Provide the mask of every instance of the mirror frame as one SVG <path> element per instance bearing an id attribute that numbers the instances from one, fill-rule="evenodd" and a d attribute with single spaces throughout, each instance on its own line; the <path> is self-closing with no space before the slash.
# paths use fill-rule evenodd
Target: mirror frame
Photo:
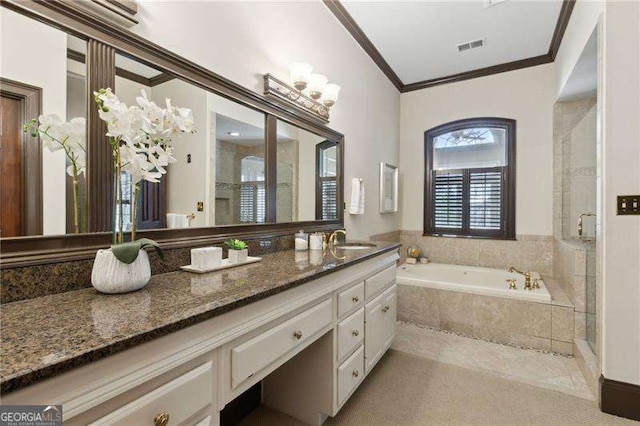
<path id="1" fill-rule="evenodd" d="M 310 231 L 327 231 L 344 227 L 344 135 L 305 115 L 300 114 L 295 107 L 274 102 L 257 93 L 221 76 L 92 13 L 76 8 L 69 2 L 62 0 L 1 0 L 1 6 L 87 40 L 87 94 L 102 87 L 112 87 L 115 80 L 115 52 L 122 54 L 173 75 L 191 84 L 266 114 L 266 162 L 274 161 L 277 154 L 277 119 L 284 120 L 300 128 L 336 142 L 338 146 L 338 220 L 276 223 L 276 167 L 269 167 L 265 178 L 267 190 L 267 223 L 177 229 L 141 230 L 138 235 L 156 240 L 162 247 L 168 249 L 192 247 L 218 243 L 231 237 L 246 239 L 267 238 L 292 234 L 301 228 Z M 91 190 L 91 182 L 111 182 L 112 171 L 110 166 L 105 124 L 99 118 L 92 97 L 88 96 L 87 136 L 89 141 L 87 149 L 87 170 L 89 210 L 89 233 L 48 236 L 26 236 L 1 239 L 0 269 L 4 269 L 59 262 L 92 259 L 98 249 L 108 247 L 111 242 L 109 212 L 111 208 L 111 185 L 102 185 L 99 191 Z"/>

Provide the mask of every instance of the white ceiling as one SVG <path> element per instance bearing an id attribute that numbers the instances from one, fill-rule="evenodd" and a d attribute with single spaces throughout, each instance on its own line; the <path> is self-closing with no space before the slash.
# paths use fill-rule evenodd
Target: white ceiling
<path id="1" fill-rule="evenodd" d="M 264 128 L 260 128 L 232 118 L 226 116 L 221 114 L 216 114 L 216 139 L 244 146 L 254 146 L 263 145 L 265 142 L 265 132 Z M 229 135 L 229 132 L 237 132 L 241 135 L 236 137 Z"/>
<path id="2" fill-rule="evenodd" d="M 383 1 L 343 0 L 342 4 L 402 81 L 406 84 L 432 79 L 545 54 L 549 51 L 549 47 L 562 5 L 562 0 L 507 0 L 488 7 L 489 0 L 463 1 Z M 485 47 L 459 53 L 456 45 L 482 38 L 486 39 Z"/>

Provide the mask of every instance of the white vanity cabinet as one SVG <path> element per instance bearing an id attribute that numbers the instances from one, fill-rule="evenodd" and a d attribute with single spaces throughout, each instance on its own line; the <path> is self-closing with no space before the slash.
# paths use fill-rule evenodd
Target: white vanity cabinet
<path id="1" fill-rule="evenodd" d="M 329 416 L 334 416 L 362 382 L 390 345 L 395 333 L 396 302 L 395 267 L 398 256 L 396 251 L 382 253 L 314 280 L 116 354 L 85 365 L 3 396 L 2 404 L 62 404 L 65 424 L 127 425 L 131 424 L 168 425 L 219 425 L 219 412 L 232 400 L 255 383 L 262 381 L 264 403 L 308 423 L 320 424 Z"/>

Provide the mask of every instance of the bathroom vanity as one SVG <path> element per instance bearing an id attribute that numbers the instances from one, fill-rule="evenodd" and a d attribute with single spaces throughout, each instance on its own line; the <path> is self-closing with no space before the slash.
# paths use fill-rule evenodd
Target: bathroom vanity
<path id="1" fill-rule="evenodd" d="M 290 250 L 266 255 L 260 263 L 230 270 L 200 275 L 177 272 L 153 276 L 150 285 L 138 292 L 115 296 L 103 295 L 90 288 L 2 306 L 3 333 L 1 366 L 2 404 L 62 404 L 65 424 L 219 424 L 219 414 L 224 406 L 255 384 L 263 381 L 263 403 L 311 424 L 319 424 L 337 413 L 388 349 L 395 334 L 397 243 L 377 243 L 376 247 L 359 250 L 330 250 L 318 259 L 306 259 Z"/>

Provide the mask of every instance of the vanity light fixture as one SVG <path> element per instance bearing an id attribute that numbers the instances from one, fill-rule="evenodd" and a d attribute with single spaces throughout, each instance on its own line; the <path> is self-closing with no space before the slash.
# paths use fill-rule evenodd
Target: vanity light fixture
<path id="1" fill-rule="evenodd" d="M 264 94 L 267 96 L 279 101 L 285 101 L 289 104 L 292 104 L 312 117 L 319 120 L 324 123 L 328 123 L 329 119 L 329 110 L 336 103 L 340 87 L 336 84 L 328 83 L 328 78 L 322 74 L 312 73 L 313 67 L 306 63 L 293 63 L 290 67 L 290 83 L 286 83 L 276 78 L 269 74 L 264 74 Z"/>
<path id="2" fill-rule="evenodd" d="M 228 135 L 234 137 L 239 137 L 241 134 L 240 133 L 235 131 L 230 131 L 232 132 L 228 132 Z"/>

